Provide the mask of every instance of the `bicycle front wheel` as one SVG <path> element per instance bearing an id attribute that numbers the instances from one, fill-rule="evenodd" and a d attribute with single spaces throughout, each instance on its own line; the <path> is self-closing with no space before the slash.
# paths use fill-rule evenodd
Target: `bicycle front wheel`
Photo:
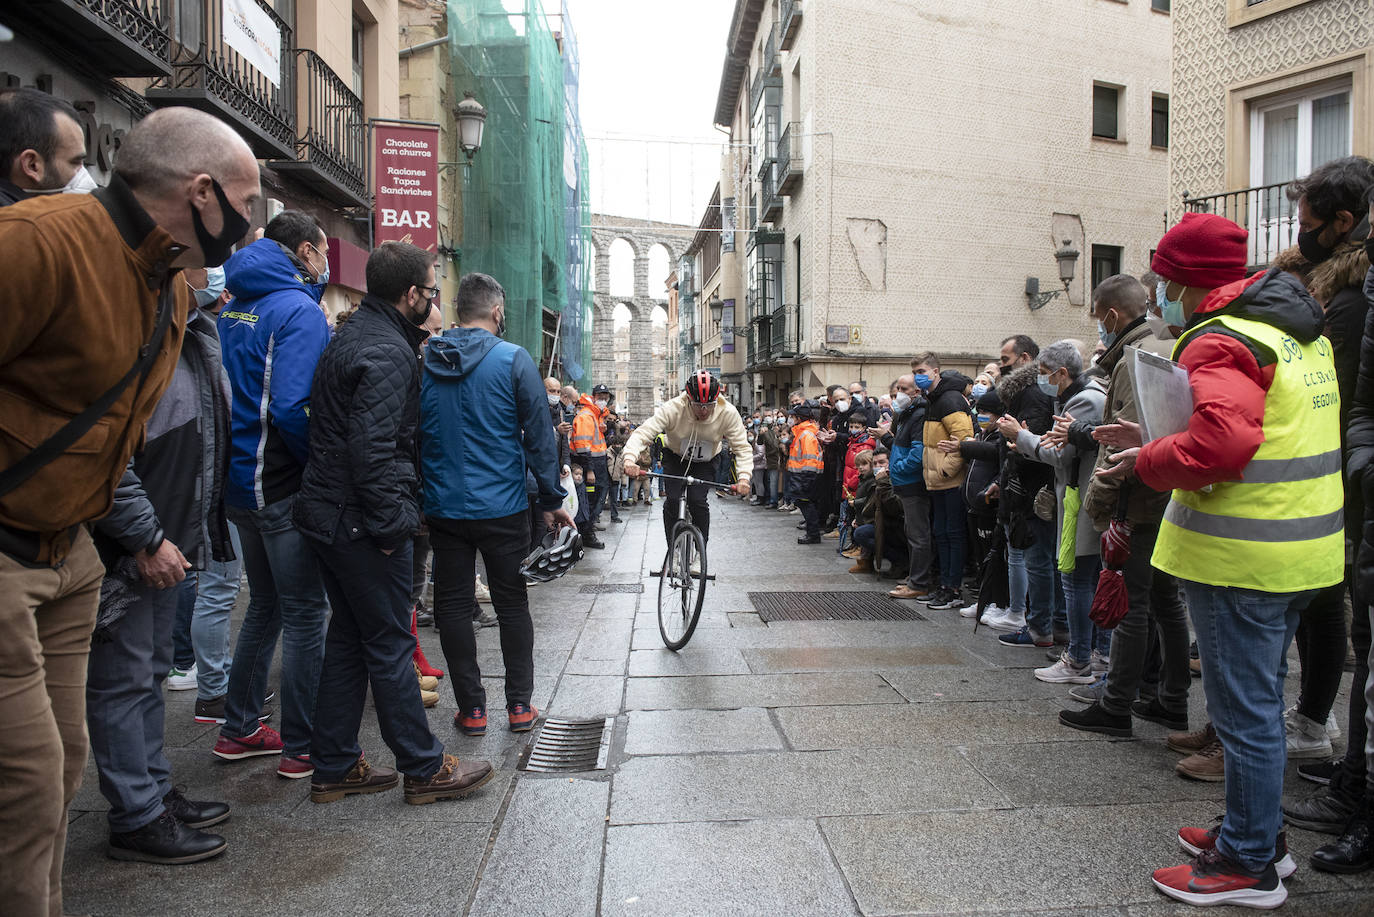
<path id="1" fill-rule="evenodd" d="M 690 639 L 697 625 L 703 603 L 707 573 L 704 538 L 699 530 L 692 525 L 683 523 L 675 527 L 660 578 L 658 600 L 658 618 L 661 636 L 666 647 L 675 651 L 685 646 Z"/>

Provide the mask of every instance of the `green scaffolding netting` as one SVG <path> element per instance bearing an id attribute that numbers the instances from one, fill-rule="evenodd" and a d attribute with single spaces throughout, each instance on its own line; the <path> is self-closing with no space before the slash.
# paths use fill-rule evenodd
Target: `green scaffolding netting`
<path id="1" fill-rule="evenodd" d="M 546 371 L 552 357 L 555 371 L 572 380 L 583 378 L 590 361 L 589 195 L 586 147 L 578 112 L 578 58 L 570 18 L 564 6 L 553 30 L 539 0 L 448 0 L 454 99 L 471 90 L 488 112 L 482 147 L 464 178 L 461 269 L 493 275 L 506 289 L 507 338 L 525 347 Z"/>

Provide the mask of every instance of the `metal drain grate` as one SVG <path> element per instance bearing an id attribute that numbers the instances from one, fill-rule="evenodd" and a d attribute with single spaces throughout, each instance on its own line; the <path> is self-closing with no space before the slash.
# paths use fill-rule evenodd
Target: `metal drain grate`
<path id="1" fill-rule="evenodd" d="M 751 592 L 747 595 L 764 622 L 792 620 L 858 620 L 865 621 L 888 620 L 929 620 L 913 607 L 890 598 L 885 593 L 849 591 L 791 593 L 785 592 Z"/>
<path id="2" fill-rule="evenodd" d="M 628 593 L 634 594 L 643 593 L 644 589 L 644 583 L 632 583 L 630 584 L 592 584 L 580 586 L 579 592 L 583 594 L 605 594 Z"/>
<path id="3" fill-rule="evenodd" d="M 613 718 L 582 721 L 549 718 L 545 720 L 537 739 L 531 748 L 521 769 L 533 772 L 574 772 L 605 769 L 613 730 Z"/>

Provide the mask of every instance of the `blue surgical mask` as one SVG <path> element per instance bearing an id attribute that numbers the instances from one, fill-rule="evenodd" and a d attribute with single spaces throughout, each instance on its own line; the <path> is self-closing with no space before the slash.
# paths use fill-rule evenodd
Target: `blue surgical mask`
<path id="1" fill-rule="evenodd" d="M 922 392 L 927 391 L 931 388 L 932 382 L 931 378 L 922 372 L 913 376 L 915 384 Z"/>
<path id="2" fill-rule="evenodd" d="M 1167 324 L 1180 328 L 1184 328 L 1187 320 L 1184 313 L 1182 300 L 1169 300 L 1166 294 L 1168 281 L 1160 281 L 1157 288 L 1157 298 L 1161 306 L 1162 317 Z"/>
<path id="3" fill-rule="evenodd" d="M 1105 328 L 1104 322 L 1098 320 L 1097 325 L 1099 338 L 1104 347 L 1110 348 L 1118 337 L 1117 332 L 1108 332 Z"/>
<path id="4" fill-rule="evenodd" d="M 1041 390 L 1052 397 L 1057 398 L 1059 393 L 1056 385 L 1049 382 L 1050 374 L 1041 373 L 1037 375 L 1037 384 Z"/>
<path id="5" fill-rule="evenodd" d="M 194 296 L 198 307 L 203 308 L 209 306 L 219 299 L 225 288 L 225 273 L 222 267 L 206 268 L 207 284 L 204 289 L 193 289 Z"/>
<path id="6" fill-rule="evenodd" d="M 980 383 L 972 386 L 971 391 L 971 397 L 975 402 L 985 394 L 989 390 L 989 386 Z"/>

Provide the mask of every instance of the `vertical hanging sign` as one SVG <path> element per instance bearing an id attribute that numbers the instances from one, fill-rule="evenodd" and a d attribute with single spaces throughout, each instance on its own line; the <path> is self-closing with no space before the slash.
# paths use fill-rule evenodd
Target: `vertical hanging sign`
<path id="1" fill-rule="evenodd" d="M 722 341 L 722 353 L 735 353 L 735 299 L 728 299 L 723 302 L 721 327 Z"/>
<path id="2" fill-rule="evenodd" d="M 428 251 L 437 251 L 438 237 L 439 127 L 375 123 L 374 128 L 374 160 L 376 172 L 376 189 L 374 211 L 374 243 L 389 241 L 408 242 Z"/>

